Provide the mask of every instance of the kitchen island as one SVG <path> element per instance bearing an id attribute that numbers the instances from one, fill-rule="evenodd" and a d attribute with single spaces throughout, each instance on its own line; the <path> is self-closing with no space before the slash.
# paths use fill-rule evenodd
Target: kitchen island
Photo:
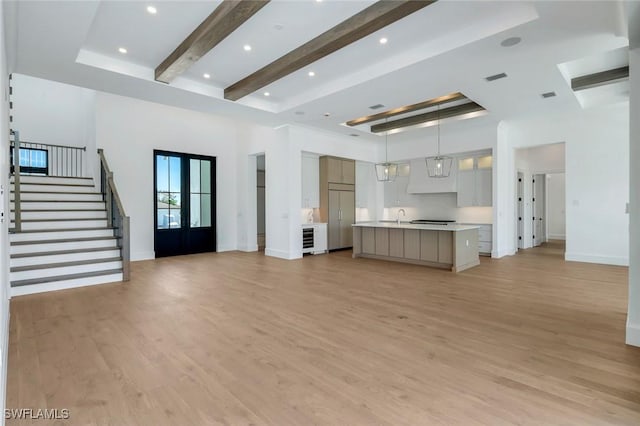
<path id="1" fill-rule="evenodd" d="M 430 225 L 389 222 L 363 222 L 352 225 L 353 231 L 353 258 L 362 257 L 415 264 L 445 269 L 458 272 L 468 269 L 479 264 L 478 243 L 478 226 L 449 224 L 445 225 Z"/>

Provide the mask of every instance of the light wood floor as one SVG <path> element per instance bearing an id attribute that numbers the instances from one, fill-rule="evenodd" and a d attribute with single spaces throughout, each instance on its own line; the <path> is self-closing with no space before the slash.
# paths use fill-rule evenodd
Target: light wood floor
<path id="1" fill-rule="evenodd" d="M 99 425 L 172 425 L 253 424 L 291 425 L 570 424 L 640 424 L 640 350 L 623 344 L 627 301 L 627 268 L 565 262 L 550 244 L 499 260 L 483 258 L 480 266 L 458 274 L 423 267 L 350 257 L 350 251 L 286 262 L 255 253 L 208 254 L 133 263 L 131 282 L 14 298 L 12 304 L 7 407 L 70 408 L 72 420 L 56 424 Z"/>

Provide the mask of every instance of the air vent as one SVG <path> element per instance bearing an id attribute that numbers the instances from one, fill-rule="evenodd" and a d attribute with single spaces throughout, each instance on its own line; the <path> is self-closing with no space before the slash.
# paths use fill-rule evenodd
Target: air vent
<path id="1" fill-rule="evenodd" d="M 384 105 L 382 104 L 378 104 L 370 106 L 369 105 L 369 109 L 374 110 L 376 110 L 384 107 Z"/>
<path id="2" fill-rule="evenodd" d="M 486 77 L 485 79 L 490 82 L 504 78 L 508 77 L 506 73 L 501 73 L 490 76 Z"/>
<path id="3" fill-rule="evenodd" d="M 549 98 L 557 96 L 555 92 L 551 91 L 553 92 L 549 92 L 543 93 L 540 95 L 544 98 Z"/>
<path id="4" fill-rule="evenodd" d="M 359 137 L 359 135 L 354 133 L 350 134 L 349 135 L 349 136 L 354 137 Z"/>

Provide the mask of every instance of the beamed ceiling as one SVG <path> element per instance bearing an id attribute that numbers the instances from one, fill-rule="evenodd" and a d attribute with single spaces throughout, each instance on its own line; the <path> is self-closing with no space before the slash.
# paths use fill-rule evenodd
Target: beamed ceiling
<path id="1" fill-rule="evenodd" d="M 8 37 L 9 60 L 15 72 L 195 110 L 237 117 L 275 127 L 293 122 L 343 134 L 355 134 L 380 142 L 379 134 L 400 132 L 394 139 L 417 138 L 440 117 L 445 127 L 512 119 L 557 111 L 569 111 L 627 99 L 628 83 L 607 71 L 627 67 L 626 49 L 628 42 L 622 2 L 610 1 L 569 2 L 435 1 L 307 0 L 287 1 L 168 1 L 151 2 L 129 1 L 35 1 L 5 2 Z M 593 87 L 572 91 L 572 80 L 593 75 Z M 508 77 L 489 82 L 486 77 L 503 73 Z M 502 42 L 515 37 L 522 39 L 516 44 Z M 146 10 L 150 4 L 157 8 L 154 15 Z M 541 96 L 553 92 L 556 96 Z"/>

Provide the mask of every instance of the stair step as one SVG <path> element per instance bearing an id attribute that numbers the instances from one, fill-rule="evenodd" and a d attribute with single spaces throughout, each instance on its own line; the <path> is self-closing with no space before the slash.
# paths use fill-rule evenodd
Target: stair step
<path id="1" fill-rule="evenodd" d="M 72 219 L 67 218 L 63 219 L 22 219 L 22 232 L 35 231 L 45 231 L 67 229 L 81 229 L 107 227 L 107 219 L 97 219 L 93 218 L 85 219 L 74 218 Z M 12 222 L 10 227 L 14 227 L 14 222 Z"/>
<path id="2" fill-rule="evenodd" d="M 104 219 L 108 218 L 106 210 L 102 209 L 67 210 L 66 210 L 39 210 L 21 210 L 21 217 L 23 222 L 27 220 L 63 220 Z M 15 219 L 15 212 L 11 212 L 10 217 L 12 221 Z"/>
<path id="3" fill-rule="evenodd" d="M 105 209 L 105 201 L 83 201 L 61 200 L 56 201 L 52 200 L 47 201 L 27 200 L 21 200 L 21 209 L 30 210 L 69 210 L 100 209 Z M 11 208 L 14 209 L 13 202 Z"/>
<path id="4" fill-rule="evenodd" d="M 65 250 L 54 252 L 48 252 L 26 253 L 12 255 L 10 262 L 11 267 L 23 267 L 47 264 L 89 260 L 94 260 L 110 258 L 116 258 L 121 256 L 121 252 L 119 248 L 115 247 L 109 247 L 107 248 L 87 249 Z"/>
<path id="5" fill-rule="evenodd" d="M 11 283 L 11 295 L 16 296 L 73 288 L 78 287 L 122 281 L 122 269 L 114 269 L 87 273 L 70 274 L 63 276 L 32 279 L 16 281 Z"/>
<path id="6" fill-rule="evenodd" d="M 93 184 L 87 184 L 83 185 L 77 184 L 64 184 L 42 183 L 27 183 L 21 182 L 21 192 L 27 191 L 32 192 L 93 192 L 97 192 Z M 14 192 L 14 186 L 12 183 L 11 187 L 11 191 Z"/>
<path id="7" fill-rule="evenodd" d="M 39 183 L 62 184 L 78 184 L 80 185 L 93 184 L 93 178 L 89 177 L 73 177 L 51 176 L 20 175 L 20 180 L 21 184 L 26 183 Z M 11 182 L 12 184 L 14 182 L 14 178 L 12 175 Z"/>
<path id="8" fill-rule="evenodd" d="M 114 257 L 104 258 L 90 259 L 74 260 L 70 261 L 49 263 L 43 263 L 34 265 L 14 266 L 10 267 L 10 272 L 18 272 L 38 270 L 58 268 L 93 264 L 109 262 L 121 261 L 122 259 L 119 255 Z"/>
<path id="9" fill-rule="evenodd" d="M 93 192 L 50 192 L 28 191 L 21 191 L 21 202 L 30 201 L 54 201 L 58 202 L 63 201 L 88 202 L 103 202 L 103 196 L 101 193 Z M 14 202 L 15 193 L 12 192 L 10 201 Z"/>
<path id="10" fill-rule="evenodd" d="M 98 228 L 83 228 L 61 229 L 37 230 L 28 230 L 18 233 L 14 233 L 10 234 L 10 239 L 11 243 L 17 242 L 32 241 L 58 240 L 62 239 L 77 238 L 106 237 L 114 236 L 114 229 L 109 227 L 100 227 Z"/>
<path id="11" fill-rule="evenodd" d="M 91 272 L 95 272 L 105 270 L 122 269 L 122 258 L 118 258 L 77 261 L 68 262 L 57 264 L 36 265 L 21 267 L 17 267 L 17 270 L 9 272 L 11 282 L 48 277 L 52 278 L 71 274 Z"/>
<path id="12" fill-rule="evenodd" d="M 117 238 L 113 236 L 107 236 L 109 237 L 71 238 L 52 240 L 29 241 L 15 242 L 11 242 L 10 251 L 10 255 L 19 255 L 31 253 L 52 252 L 70 250 L 109 248 L 117 248 Z"/>

